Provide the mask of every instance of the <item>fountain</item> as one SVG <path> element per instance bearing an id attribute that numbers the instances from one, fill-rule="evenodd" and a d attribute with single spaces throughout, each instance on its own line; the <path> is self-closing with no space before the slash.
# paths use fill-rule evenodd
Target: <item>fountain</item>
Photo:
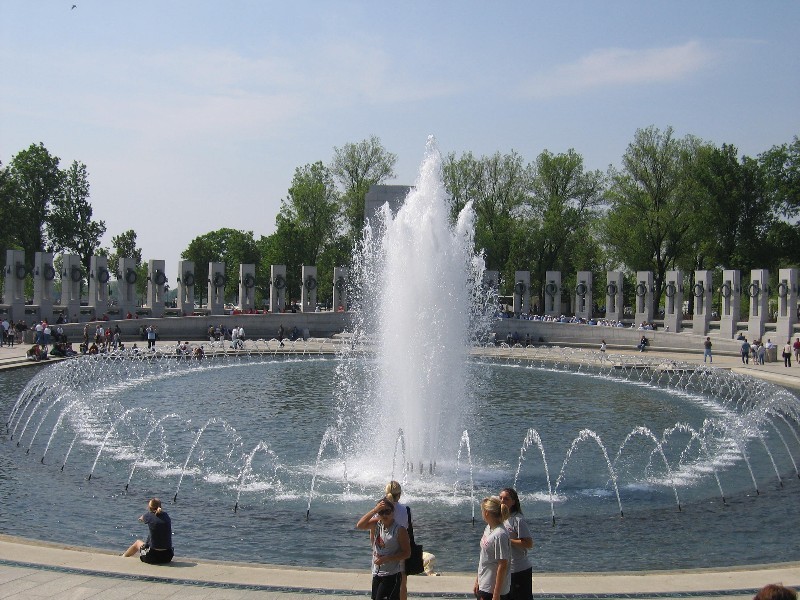
<path id="1" fill-rule="evenodd" d="M 204 360 L 179 360 L 167 354 L 126 352 L 62 362 L 35 371 L 10 372 L 0 396 L 0 410 L 6 416 L 0 464 L 0 532 L 120 550 L 140 532 L 135 520 L 147 496 L 169 499 L 177 552 L 182 555 L 295 565 L 366 568 L 367 542 L 352 526 L 390 478 L 403 481 L 404 499 L 414 508 L 416 537 L 438 555 L 443 570 L 473 570 L 480 527 L 474 526 L 476 505 L 484 495 L 513 484 L 518 489 L 537 544 L 533 553 L 537 571 L 614 570 L 715 566 L 798 560 L 800 533 L 785 525 L 800 508 L 800 474 L 795 460 L 800 450 L 800 402 L 792 392 L 748 377 L 703 367 L 613 356 L 601 363 L 595 353 L 577 349 L 478 346 L 494 298 L 481 287 L 482 259 L 472 254 L 470 207 L 450 227 L 436 144 L 430 141 L 416 187 L 396 216 L 386 212 L 368 227 L 352 273 L 359 316 L 350 335 L 330 342 L 337 355 L 322 354 L 297 345 L 291 355 L 278 354 L 278 340 L 249 340 L 238 352 L 204 343 Z M 317 556 L 320 536 L 336 539 L 337 553 Z M 94 514 L 92 530 L 85 531 L 85 512 Z M 24 524 L 10 517 L 25 512 Z"/>

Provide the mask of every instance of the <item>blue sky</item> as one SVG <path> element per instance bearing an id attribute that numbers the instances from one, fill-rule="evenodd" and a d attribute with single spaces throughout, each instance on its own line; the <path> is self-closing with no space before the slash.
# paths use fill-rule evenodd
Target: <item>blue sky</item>
<path id="1" fill-rule="evenodd" d="M 258 236 L 274 231 L 274 219 L 297 167 L 320 160 L 329 164 L 335 147 L 376 135 L 398 158 L 396 183 L 413 184 L 429 133 L 436 136 L 442 153 L 471 151 L 478 155 L 515 150 L 530 162 L 544 149 L 557 153 L 576 148 L 591 169 L 617 165 L 636 128 L 673 126 L 678 135 L 692 134 L 716 144 L 731 143 L 750 156 L 800 135 L 800 3 L 723 1 L 581 2 L 252 2 L 69 0 L 0 0 L 0 159 L 4 163 L 32 143 L 41 142 L 67 166 L 74 159 L 88 165 L 95 218 L 107 221 L 105 242 L 126 229 L 135 228 L 145 259 L 166 259 L 168 275 L 173 275 L 181 252 L 195 236 L 223 227 L 251 230 Z"/>

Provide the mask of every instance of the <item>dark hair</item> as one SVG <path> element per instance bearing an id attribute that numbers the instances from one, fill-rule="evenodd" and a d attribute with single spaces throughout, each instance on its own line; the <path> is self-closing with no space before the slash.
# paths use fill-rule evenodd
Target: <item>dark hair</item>
<path id="1" fill-rule="evenodd" d="M 776 584 L 769 584 L 764 587 L 754 596 L 754 600 L 797 600 L 798 596 L 795 590 Z"/>
<path id="2" fill-rule="evenodd" d="M 515 513 L 523 514 L 518 494 L 515 489 L 511 488 L 505 488 L 500 491 L 507 493 L 511 497 L 513 501 L 513 505 L 510 507 L 510 511 L 512 514 Z"/>

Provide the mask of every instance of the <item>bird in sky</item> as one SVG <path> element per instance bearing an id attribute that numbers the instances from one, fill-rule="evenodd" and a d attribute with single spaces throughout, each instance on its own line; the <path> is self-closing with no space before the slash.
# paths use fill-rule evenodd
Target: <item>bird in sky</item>
<path id="1" fill-rule="evenodd" d="M 71 10 L 75 10 L 73 9 L 77 8 L 77 6 L 78 5 L 74 4 L 71 6 Z"/>

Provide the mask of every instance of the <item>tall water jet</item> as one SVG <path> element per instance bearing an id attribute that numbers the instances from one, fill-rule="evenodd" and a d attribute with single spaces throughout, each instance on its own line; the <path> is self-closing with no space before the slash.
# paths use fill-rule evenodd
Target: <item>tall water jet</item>
<path id="1" fill-rule="evenodd" d="M 470 403 L 467 364 L 471 340 L 480 329 L 475 317 L 483 314 L 481 307 L 484 260 L 473 251 L 473 210 L 469 202 L 451 224 L 452 206 L 444 187 L 441 157 L 433 137 L 429 138 L 417 181 L 395 216 L 385 204 L 376 219 L 368 224 L 360 251 L 356 257 L 355 280 L 358 318 L 354 333 L 355 340 L 366 345 L 377 357 L 361 393 L 367 397 L 356 428 L 360 446 L 355 450 L 373 466 L 377 458 L 384 473 L 389 474 L 392 446 L 398 431 L 403 431 L 407 461 L 413 464 L 452 461 L 463 425 L 459 416 L 465 414 Z M 345 400 L 344 412 L 353 414 L 352 402 Z"/>

